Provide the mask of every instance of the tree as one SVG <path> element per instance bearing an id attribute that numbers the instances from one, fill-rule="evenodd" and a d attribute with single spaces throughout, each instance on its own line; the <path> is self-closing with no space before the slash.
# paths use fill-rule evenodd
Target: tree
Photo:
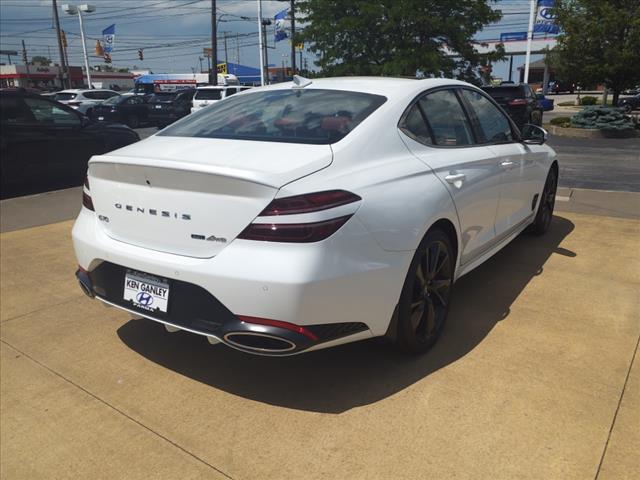
<path id="1" fill-rule="evenodd" d="M 33 56 L 31 60 L 32 65 L 33 64 L 39 64 L 47 66 L 51 64 L 51 59 L 48 58 L 44 56 Z"/>
<path id="2" fill-rule="evenodd" d="M 579 81 L 583 83 L 602 83 L 613 90 L 613 104 L 617 105 L 620 92 L 625 89 L 633 87 L 640 79 L 640 0 L 557 0 L 554 10 L 562 33 L 558 38 L 557 46 L 550 52 L 549 61 L 559 77 L 566 81 Z"/>
<path id="3" fill-rule="evenodd" d="M 294 41 L 307 41 L 310 50 L 318 56 L 316 63 L 321 69 L 323 75 L 381 75 L 414 76 L 418 70 L 426 75 L 455 77 L 478 82 L 476 67 L 480 64 L 501 59 L 504 55 L 502 48 L 489 55 L 480 55 L 471 42 L 474 35 L 485 25 L 500 20 L 501 13 L 492 9 L 486 0 L 299 0 L 297 4 L 307 25 Z M 445 47 L 457 53 L 456 57 L 448 56 Z"/>

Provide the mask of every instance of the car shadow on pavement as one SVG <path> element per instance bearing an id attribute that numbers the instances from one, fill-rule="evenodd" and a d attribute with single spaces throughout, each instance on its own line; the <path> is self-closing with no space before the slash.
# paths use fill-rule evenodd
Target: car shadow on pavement
<path id="1" fill-rule="evenodd" d="M 169 369 L 215 388 L 249 399 L 288 408 L 327 413 L 337 413 L 379 401 L 404 389 L 432 373 L 460 359 L 476 347 L 499 321 L 508 321 L 510 307 L 533 277 L 542 274 L 545 262 L 553 253 L 575 258 L 575 253 L 558 246 L 575 227 L 568 219 L 556 216 L 549 232 L 541 237 L 523 234 L 491 259 L 456 283 L 451 311 L 444 331 L 437 345 L 427 355 L 409 356 L 399 353 L 379 338 L 290 357 L 278 358 L 255 356 L 236 351 L 221 344 L 212 346 L 200 336 L 184 332 L 168 334 L 162 325 L 146 319 L 129 321 L 118 330 L 118 335 L 126 345 L 148 359 Z"/>

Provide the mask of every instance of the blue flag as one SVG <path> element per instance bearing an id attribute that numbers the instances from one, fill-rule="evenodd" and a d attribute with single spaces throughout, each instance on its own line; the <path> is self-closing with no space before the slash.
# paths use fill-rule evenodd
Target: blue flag
<path id="1" fill-rule="evenodd" d="M 288 9 L 285 9 L 275 15 L 274 19 L 275 21 L 275 42 L 277 42 L 289 38 L 286 30 L 286 26 L 288 19 Z"/>
<path id="2" fill-rule="evenodd" d="M 115 23 L 106 28 L 102 31 L 103 39 L 103 51 L 106 53 L 110 53 L 113 51 L 115 43 Z"/>
<path id="3" fill-rule="evenodd" d="M 553 11 L 555 0 L 538 0 L 536 17 L 534 27 L 534 32 L 556 34 L 559 32 L 559 28 L 555 20 L 555 14 L 554 16 Z"/>

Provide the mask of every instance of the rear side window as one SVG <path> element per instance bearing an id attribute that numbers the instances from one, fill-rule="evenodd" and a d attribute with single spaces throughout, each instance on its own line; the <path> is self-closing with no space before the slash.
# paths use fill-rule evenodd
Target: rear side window
<path id="1" fill-rule="evenodd" d="M 440 90 L 426 95 L 419 100 L 420 107 L 425 114 L 428 123 L 433 133 L 435 144 L 439 146 L 461 146 L 472 145 L 474 142 L 471 128 L 466 115 L 455 93 L 451 90 Z"/>
<path id="2" fill-rule="evenodd" d="M 105 98 L 100 95 L 100 92 L 84 92 L 83 91 L 82 96 L 88 99 L 96 100 Z"/>
<path id="3" fill-rule="evenodd" d="M 59 93 L 55 94 L 54 99 L 58 101 L 69 101 L 74 99 L 78 96 L 77 95 L 76 93 L 69 93 L 61 92 L 63 93 Z"/>
<path id="4" fill-rule="evenodd" d="M 483 143 L 505 143 L 513 141 L 513 136 L 510 124 L 507 118 L 497 107 L 481 94 L 472 90 L 463 89 L 462 94 L 468 102 L 475 114 L 480 125 L 481 131 L 484 137 L 481 141 Z"/>
<path id="5" fill-rule="evenodd" d="M 408 135 L 419 142 L 423 143 L 432 144 L 432 140 L 422 114 L 417 103 L 415 103 L 406 114 L 400 128 Z"/>
<path id="6" fill-rule="evenodd" d="M 227 87 L 225 96 L 228 97 L 238 92 L 238 89 L 234 88 L 228 88 Z"/>
<path id="7" fill-rule="evenodd" d="M 194 99 L 199 100 L 221 100 L 221 89 L 203 89 L 201 90 L 197 90 Z"/>
<path id="8" fill-rule="evenodd" d="M 305 90 L 283 89 L 239 95 L 201 110 L 166 128 L 158 135 L 169 136 L 216 138 L 314 144 L 329 144 L 337 142 L 347 135 L 387 100 L 384 96 L 347 91 L 312 89 Z"/>

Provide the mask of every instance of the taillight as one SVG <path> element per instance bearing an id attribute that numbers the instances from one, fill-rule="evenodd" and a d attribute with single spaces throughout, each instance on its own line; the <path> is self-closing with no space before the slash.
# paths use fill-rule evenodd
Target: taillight
<path id="1" fill-rule="evenodd" d="M 343 190 L 332 190 L 302 195 L 292 196 L 273 200 L 262 212 L 259 216 L 291 215 L 315 212 L 337 207 L 361 200 L 359 196 Z"/>
<path id="2" fill-rule="evenodd" d="M 252 223 L 237 237 L 242 239 L 264 241 L 298 243 L 307 243 L 321 241 L 332 235 L 346 223 L 353 214 L 342 210 L 339 217 L 316 221 L 293 223 Z M 259 217 L 268 217 L 301 214 L 307 214 L 326 210 L 350 204 L 362 200 L 359 196 L 350 192 L 342 190 L 332 190 L 275 199 L 260 213 Z"/>
<path id="3" fill-rule="evenodd" d="M 525 99 L 513 99 L 508 102 L 508 105 L 512 106 L 525 105 L 527 104 L 527 100 Z"/>
<path id="4" fill-rule="evenodd" d="M 308 243 L 320 241 L 329 237 L 345 224 L 352 215 L 348 215 L 337 218 L 324 221 L 307 223 L 296 223 L 290 224 L 254 223 L 249 226 L 237 237 L 241 239 L 263 241 L 297 243 Z"/>
<path id="5" fill-rule="evenodd" d="M 95 211 L 91 196 L 90 195 L 89 193 L 90 187 L 89 188 L 88 174 L 85 178 L 82 199 L 82 203 L 83 207 L 87 208 L 88 210 Z"/>

